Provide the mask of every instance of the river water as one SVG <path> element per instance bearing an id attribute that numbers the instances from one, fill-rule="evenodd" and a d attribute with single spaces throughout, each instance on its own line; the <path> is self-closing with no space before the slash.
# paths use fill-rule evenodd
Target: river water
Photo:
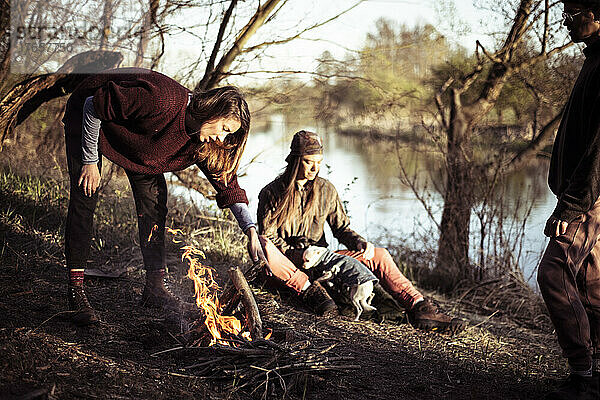
<path id="1" fill-rule="evenodd" d="M 397 153 L 394 145 L 389 142 L 376 143 L 342 135 L 314 126 L 303 126 L 299 128 L 319 132 L 324 143 L 324 161 L 319 175 L 328 179 L 335 185 L 351 219 L 351 228 L 376 244 L 400 243 L 417 248 L 424 247 L 435 248 L 438 233 L 435 224 L 410 188 L 402 184 L 399 175 L 399 156 L 410 175 L 427 176 L 434 167 L 422 153 L 406 148 Z M 526 220 L 523 244 L 519 264 L 530 284 L 535 287 L 535 270 L 547 241 L 543 234 L 544 223 L 555 207 L 555 199 L 546 184 L 547 162 L 542 162 L 518 171 L 511 176 L 502 195 L 511 204 L 515 204 L 525 197 L 531 200 L 531 211 Z M 269 121 L 261 127 L 254 123 L 240 167 L 240 185 L 247 191 L 251 210 L 256 213 L 259 190 L 276 177 L 284 168 L 292 136 L 298 127 L 290 127 L 282 116 L 271 116 Z M 435 220 L 440 221 L 442 203 L 441 196 L 432 188 L 425 191 L 427 203 L 432 205 L 432 213 Z M 473 216 L 472 227 L 473 235 L 471 255 L 477 254 L 477 219 Z M 339 245 L 327 231 L 329 244 L 335 249 Z"/>

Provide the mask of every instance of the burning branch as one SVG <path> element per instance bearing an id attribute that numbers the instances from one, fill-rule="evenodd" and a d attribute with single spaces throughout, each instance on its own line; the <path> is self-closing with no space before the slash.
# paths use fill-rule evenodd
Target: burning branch
<path id="1" fill-rule="evenodd" d="M 240 300 L 240 294 L 234 285 L 229 285 L 223 292 L 219 300 L 219 301 L 222 306 L 221 312 L 224 314 L 231 314 L 235 309 L 238 305 Z M 264 261 L 260 261 L 255 263 L 244 271 L 243 270 L 243 275 L 247 281 L 253 281 L 258 275 L 261 270 L 266 267 Z"/>
<path id="2" fill-rule="evenodd" d="M 200 260 L 205 258 L 204 253 L 193 244 L 188 244 L 180 248 L 183 250 L 182 261 L 186 261 L 189 267 L 187 277 L 194 282 L 196 304 L 203 312 L 205 316 L 203 324 L 188 332 L 189 335 L 193 335 L 200 338 L 192 342 L 196 345 L 202 342 L 207 333 L 211 335 L 209 347 L 216 344 L 230 345 L 233 340 L 263 340 L 262 322 L 256 302 L 243 273 L 236 267 L 232 267 L 229 273 L 233 284 L 226 289 L 220 299 L 217 294 L 219 287 L 214 277 L 214 269 L 203 264 Z M 246 322 L 249 332 L 242 329 L 242 321 L 231 315 L 241 300 L 246 311 Z M 264 265 L 258 264 L 246 269 L 248 275 L 254 278 Z M 183 231 L 166 228 L 167 232 L 176 236 L 183 235 Z M 184 241 L 175 237 L 172 241 L 179 243 Z M 199 325 L 203 321 L 197 321 Z"/>
<path id="3" fill-rule="evenodd" d="M 184 253 L 181 258 L 189 263 L 189 268 L 187 277 L 194 282 L 196 303 L 198 307 L 204 311 L 205 317 L 204 323 L 212 337 L 209 345 L 213 345 L 223 338 L 222 333 L 236 335 L 242 331 L 241 323 L 237 318 L 219 313 L 219 301 L 217 295 L 218 286 L 213 276 L 214 270 L 206 266 L 199 262 L 199 257 L 204 258 L 204 253 L 193 246 L 190 245 L 182 247 Z"/>
<path id="4" fill-rule="evenodd" d="M 245 310 L 246 320 L 246 324 L 250 333 L 252 340 L 257 340 L 263 338 L 262 322 L 256 301 L 245 277 L 238 267 L 231 267 L 229 270 L 229 275 L 233 284 L 241 297 L 241 301 Z"/>

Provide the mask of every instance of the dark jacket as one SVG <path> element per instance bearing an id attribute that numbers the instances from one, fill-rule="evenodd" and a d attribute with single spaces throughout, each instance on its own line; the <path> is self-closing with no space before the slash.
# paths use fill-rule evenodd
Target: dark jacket
<path id="1" fill-rule="evenodd" d="M 185 113 L 190 91 L 174 80 L 158 72 L 132 68 L 124 68 L 92 76 L 84 80 L 75 90 L 67 102 L 64 119 L 65 135 L 81 136 L 83 104 L 86 98 L 93 95 L 94 108 L 98 117 L 102 121 L 99 140 L 99 149 L 102 154 L 117 165 L 134 172 L 151 175 L 184 169 L 196 163 L 198 150 L 202 144 L 194 137 L 189 136 L 185 128 Z M 239 187 L 236 175 L 227 184 L 218 181 L 211 176 L 204 163 L 197 163 L 199 167 L 207 177 L 217 192 L 216 198 L 219 206 L 223 208 L 238 202 L 248 203 L 244 190 Z"/>
<path id="2" fill-rule="evenodd" d="M 298 237 L 305 237 L 309 243 L 323 247 L 329 246 L 325 240 L 324 229 L 325 222 L 329 225 L 334 237 L 351 250 L 357 250 L 359 242 L 366 242 L 362 237 L 349 228 L 350 221 L 344 210 L 335 187 L 326 179 L 318 177 L 311 181 L 307 182 L 304 189 L 300 191 L 300 200 L 298 204 L 294 204 L 290 219 L 290 225 L 286 228 L 282 227 L 278 228 L 270 222 L 270 217 L 277 207 L 284 189 L 284 183 L 281 178 L 277 178 L 262 189 L 259 195 L 258 214 L 259 232 L 268 238 L 285 254 L 296 264 L 301 263 L 298 252 L 294 251 Z M 309 192 L 318 185 L 318 198 L 314 199 L 318 202 L 315 213 L 312 217 L 309 226 L 302 226 L 301 223 Z"/>
<path id="3" fill-rule="evenodd" d="M 554 144 L 550 166 L 548 182 L 551 190 L 558 198 L 558 203 L 553 213 L 556 218 L 570 222 L 580 215 L 590 210 L 600 195 L 600 40 L 583 50 L 586 58 L 566 105 Z"/>

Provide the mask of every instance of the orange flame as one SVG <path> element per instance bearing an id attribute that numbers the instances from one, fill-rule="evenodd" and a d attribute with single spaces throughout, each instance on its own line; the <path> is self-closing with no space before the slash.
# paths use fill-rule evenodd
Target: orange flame
<path id="1" fill-rule="evenodd" d="M 182 255 L 182 261 L 187 261 L 189 267 L 187 277 L 194 282 L 195 297 L 197 306 L 203 310 L 206 317 L 204 322 L 208 330 L 212 337 L 209 347 L 216 343 L 229 344 L 228 341 L 223 340 L 223 333 L 239 335 L 251 341 L 249 332 L 242 332 L 242 325 L 240 320 L 232 316 L 225 316 L 219 314 L 220 307 L 217 292 L 219 288 L 214 278 L 214 269 L 208 266 L 203 265 L 199 260 L 206 257 L 202 251 L 191 245 L 187 245 L 180 248 L 184 251 Z M 167 227 L 167 232 L 175 235 L 182 234 L 182 230 L 174 230 Z"/>

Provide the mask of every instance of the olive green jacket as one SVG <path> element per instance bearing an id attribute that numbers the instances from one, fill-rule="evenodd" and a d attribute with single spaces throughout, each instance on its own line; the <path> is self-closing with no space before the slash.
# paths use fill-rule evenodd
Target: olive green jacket
<path id="1" fill-rule="evenodd" d="M 338 194 L 332 183 L 322 177 L 318 177 L 312 181 L 307 182 L 304 188 L 300 190 L 301 194 L 299 201 L 293 205 L 294 211 L 291 215 L 292 222 L 286 228 L 282 227 L 278 228 L 274 224 L 269 222 L 271 214 L 276 210 L 281 195 L 285 189 L 285 185 L 279 177 L 263 188 L 259 194 L 258 217 L 259 232 L 270 240 L 285 254 L 289 257 L 297 245 L 298 237 L 306 237 L 312 244 L 324 247 L 328 246 L 324 233 L 325 221 L 329 224 L 334 237 L 350 250 L 357 250 L 359 242 L 367 242 L 359 235 L 349 228 L 350 221 L 344 210 Z M 318 198 L 314 199 L 319 204 L 309 226 L 301 226 L 301 223 L 309 193 L 317 187 Z"/>

